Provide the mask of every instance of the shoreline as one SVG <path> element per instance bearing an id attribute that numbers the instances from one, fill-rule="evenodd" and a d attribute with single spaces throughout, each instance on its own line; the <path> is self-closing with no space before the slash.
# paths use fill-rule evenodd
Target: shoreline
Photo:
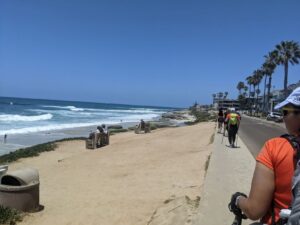
<path id="1" fill-rule="evenodd" d="M 0 146 L 0 156 L 17 150 L 23 148 L 31 147 L 32 146 L 45 143 L 63 139 L 67 138 L 88 137 L 89 133 L 95 130 L 97 125 L 89 126 L 69 128 L 56 130 L 52 130 L 40 132 L 35 132 L 20 134 L 9 134 L 7 140 L 5 144 L 1 139 Z M 184 110 L 170 111 L 150 120 L 144 120 L 156 124 L 161 124 L 172 127 L 177 126 L 185 126 L 184 122 L 189 121 L 193 119 L 193 117 L 189 115 L 189 110 L 185 109 Z M 140 123 L 139 122 L 122 122 L 114 124 L 106 124 L 107 126 L 114 125 L 120 125 L 124 128 L 127 129 L 136 125 Z M 182 117 L 178 116 L 178 115 L 182 114 Z"/>

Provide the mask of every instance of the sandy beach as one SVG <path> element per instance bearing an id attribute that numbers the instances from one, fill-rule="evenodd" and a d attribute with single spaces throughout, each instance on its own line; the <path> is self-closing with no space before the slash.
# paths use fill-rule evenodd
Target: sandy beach
<path id="1" fill-rule="evenodd" d="M 166 206 L 167 200 L 181 198 L 187 196 L 191 199 L 196 199 L 201 194 L 205 173 L 205 163 L 212 149 L 210 142 L 214 129 L 214 123 L 206 122 L 192 126 L 158 129 L 149 134 L 136 134 L 129 132 L 111 136 L 111 145 L 95 150 L 86 150 L 84 141 L 71 141 L 60 143 L 58 148 L 52 152 L 42 153 L 39 157 L 23 159 L 9 165 L 9 170 L 27 167 L 38 168 L 40 175 L 40 204 L 44 206 L 44 211 L 28 214 L 20 224 L 40 225 L 45 224 L 69 225 L 80 224 L 111 225 L 137 225 L 158 224 L 153 219 L 153 213 Z M 167 217 L 159 224 L 177 224 L 167 222 L 171 217 Z"/>

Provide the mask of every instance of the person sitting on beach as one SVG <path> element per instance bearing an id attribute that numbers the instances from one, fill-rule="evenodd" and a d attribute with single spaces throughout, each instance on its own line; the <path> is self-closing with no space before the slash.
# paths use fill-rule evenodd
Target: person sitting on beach
<path id="1" fill-rule="evenodd" d="M 147 133 L 151 132 L 150 125 L 150 123 L 148 122 L 146 123 L 142 118 L 141 121 L 138 126 L 137 124 L 135 128 L 135 133 L 138 134 L 141 132 L 139 131 L 145 131 L 143 132 Z"/>
<path id="2" fill-rule="evenodd" d="M 256 165 L 252 180 L 252 182 L 249 197 L 242 193 L 238 192 L 232 195 L 229 205 L 229 209 L 236 215 L 241 217 L 244 213 L 249 218 L 253 220 L 261 219 L 261 224 L 271 225 L 278 224 L 285 224 L 282 218 L 280 218 L 280 210 L 290 208 L 293 199 L 292 190 L 292 180 L 293 180 L 297 154 L 297 150 L 286 137 L 293 138 L 299 145 L 300 131 L 300 88 L 296 88 L 286 100 L 275 106 L 275 109 L 283 108 L 283 118 L 288 134 L 282 137 L 276 137 L 268 140 L 256 158 Z"/>
<path id="3" fill-rule="evenodd" d="M 145 123 L 143 119 L 141 119 L 140 126 L 141 130 L 145 130 Z"/>
<path id="4" fill-rule="evenodd" d="M 90 131 L 88 139 L 94 139 L 95 135 L 95 132 Z"/>
<path id="5" fill-rule="evenodd" d="M 96 128 L 95 132 L 97 134 L 101 133 L 100 132 L 101 127 L 99 126 L 97 126 L 97 130 Z"/>
<path id="6" fill-rule="evenodd" d="M 109 145 L 109 133 L 108 129 L 107 129 L 105 124 L 102 124 L 101 126 L 103 130 L 103 144 L 105 145 Z"/>
<path id="7" fill-rule="evenodd" d="M 102 124 L 101 126 L 103 130 L 103 133 L 106 134 L 108 133 L 108 131 L 105 124 Z"/>
<path id="8" fill-rule="evenodd" d="M 96 137 L 95 139 L 96 141 L 96 145 L 97 147 L 101 147 L 103 145 L 102 142 L 102 138 L 103 132 L 104 132 L 102 127 L 100 126 L 98 126 L 95 133 Z"/>

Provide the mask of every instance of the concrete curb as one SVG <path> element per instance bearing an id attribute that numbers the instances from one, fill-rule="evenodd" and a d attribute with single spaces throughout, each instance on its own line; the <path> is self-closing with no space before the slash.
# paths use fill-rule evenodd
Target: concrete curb
<path id="1" fill-rule="evenodd" d="M 221 143 L 222 139 L 222 134 L 215 132 L 214 146 L 206 176 L 200 203 L 199 208 L 199 213 L 192 219 L 191 224 L 194 225 L 219 225 L 232 224 L 234 218 L 233 214 L 228 211 L 228 206 L 232 193 L 239 191 L 248 194 L 250 189 L 251 182 L 255 166 L 255 160 L 241 139 L 238 137 L 238 148 L 232 148 L 226 147 L 225 143 L 228 144 L 228 139 L 224 136 L 223 144 Z M 244 220 L 242 225 L 248 225 L 254 221 Z"/>

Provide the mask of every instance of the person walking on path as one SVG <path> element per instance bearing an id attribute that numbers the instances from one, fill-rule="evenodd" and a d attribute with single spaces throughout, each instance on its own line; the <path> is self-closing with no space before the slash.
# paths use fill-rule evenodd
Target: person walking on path
<path id="1" fill-rule="evenodd" d="M 235 146 L 236 134 L 237 134 L 240 122 L 240 118 L 239 114 L 238 114 L 234 111 L 233 111 L 228 114 L 227 115 L 226 120 L 228 128 L 228 138 L 230 147 L 234 148 Z"/>
<path id="2" fill-rule="evenodd" d="M 7 139 L 7 134 L 4 134 L 4 143 L 6 143 Z"/>
<path id="3" fill-rule="evenodd" d="M 230 210 L 236 215 L 241 216 L 243 214 L 252 220 L 256 220 L 260 219 L 261 224 L 273 225 L 280 224 L 282 222 L 279 214 L 281 209 L 287 209 L 291 206 L 292 198 L 292 181 L 294 174 L 296 154 L 297 152 L 286 137 L 278 137 L 268 140 L 256 158 L 256 165 L 252 180 L 252 184 L 250 190 L 249 197 L 242 193 L 238 192 L 232 195 L 229 205 Z M 300 143 L 300 88 L 296 88 L 286 100 L 275 106 L 275 109 L 282 108 L 285 124 L 289 137 Z"/>
<path id="4" fill-rule="evenodd" d="M 224 121 L 223 136 L 226 136 L 226 130 L 228 134 L 228 125 L 226 119 L 229 112 L 229 111 L 227 108 L 226 111 L 225 110 L 223 121 Z"/>
<path id="5" fill-rule="evenodd" d="M 219 109 L 218 118 L 217 116 L 218 126 L 218 132 L 221 133 L 222 127 L 224 120 L 224 114 L 222 109 Z"/>

